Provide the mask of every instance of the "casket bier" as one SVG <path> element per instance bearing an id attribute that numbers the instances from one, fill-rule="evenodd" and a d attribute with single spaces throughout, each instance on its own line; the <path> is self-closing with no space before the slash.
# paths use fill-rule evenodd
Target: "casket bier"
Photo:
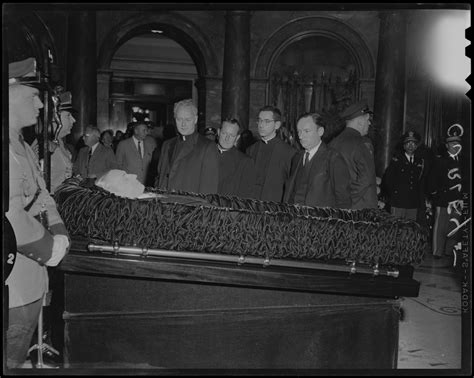
<path id="1" fill-rule="evenodd" d="M 396 369 L 401 298 L 418 295 L 419 283 L 412 278 L 412 264 L 420 262 L 427 236 L 417 223 L 394 218 L 378 210 L 356 211 L 300 207 L 220 196 L 162 192 L 155 189 L 153 198 L 136 200 L 121 198 L 96 187 L 83 187 L 73 179 L 62 186 L 55 195 L 59 210 L 73 239 L 72 248 L 59 267 L 62 277 L 65 366 L 73 368 L 220 369 Z"/>

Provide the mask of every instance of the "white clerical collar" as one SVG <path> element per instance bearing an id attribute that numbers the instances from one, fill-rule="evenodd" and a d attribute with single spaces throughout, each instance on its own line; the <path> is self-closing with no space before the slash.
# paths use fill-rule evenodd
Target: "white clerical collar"
<path id="1" fill-rule="evenodd" d="M 223 153 L 230 150 L 232 148 L 226 149 L 222 148 L 218 143 L 217 146 L 217 147 L 220 153 Z"/>
<path id="2" fill-rule="evenodd" d="M 265 144 L 269 144 L 267 143 L 272 140 L 276 137 L 276 133 L 273 137 L 266 139 L 262 137 L 261 139 Z"/>
<path id="3" fill-rule="evenodd" d="M 314 147 L 310 150 L 309 151 L 305 151 L 305 152 L 309 152 L 308 161 L 310 161 L 314 155 L 315 155 L 319 148 L 321 144 L 321 140 L 319 143 L 319 144 Z"/>
<path id="4" fill-rule="evenodd" d="M 91 153 L 92 155 L 99 144 L 99 142 L 96 142 L 91 148 Z"/>

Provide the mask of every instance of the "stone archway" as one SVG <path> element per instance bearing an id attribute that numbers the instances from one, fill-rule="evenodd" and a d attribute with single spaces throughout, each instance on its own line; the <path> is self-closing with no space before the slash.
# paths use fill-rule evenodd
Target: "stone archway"
<path id="1" fill-rule="evenodd" d="M 108 117 L 104 117 L 108 110 L 108 84 L 110 77 L 110 65 L 113 57 L 118 48 L 126 41 L 141 34 L 148 32 L 152 29 L 162 29 L 164 35 L 179 43 L 190 55 L 196 67 L 198 74 L 198 79 L 196 85 L 198 93 L 199 128 L 204 127 L 206 120 L 205 112 L 206 106 L 206 94 L 205 77 L 218 75 L 217 57 L 208 39 L 194 23 L 181 15 L 171 12 L 161 13 L 142 13 L 123 21 L 110 30 L 100 47 L 98 59 L 98 123 L 108 124 Z"/>
<path id="2" fill-rule="evenodd" d="M 284 49 L 293 43 L 309 36 L 320 36 L 336 40 L 347 49 L 356 64 L 356 69 L 359 77 L 366 79 L 373 78 L 375 74 L 375 66 L 373 57 L 366 43 L 358 33 L 344 23 L 338 20 L 324 17 L 307 17 L 291 21 L 290 23 L 284 25 L 269 38 L 259 51 L 253 70 L 253 77 L 260 79 L 268 79 L 273 63 Z"/>
<path id="3" fill-rule="evenodd" d="M 179 43 L 184 47 L 193 59 L 198 71 L 199 76 L 218 75 L 217 59 L 216 55 L 207 38 L 200 30 L 197 26 L 183 16 L 169 12 L 157 14 L 141 14 L 125 20 L 113 28 L 106 37 L 99 50 L 98 65 L 98 70 L 105 70 L 109 69 L 112 58 L 115 52 L 124 42 L 133 37 L 148 31 L 152 28 L 158 28 L 163 30 L 165 35 Z"/>

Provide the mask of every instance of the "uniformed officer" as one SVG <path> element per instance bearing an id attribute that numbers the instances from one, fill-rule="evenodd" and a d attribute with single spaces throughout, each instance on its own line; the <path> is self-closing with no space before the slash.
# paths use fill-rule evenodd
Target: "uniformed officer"
<path id="1" fill-rule="evenodd" d="M 372 111 L 369 110 L 366 100 L 361 100 L 347 107 L 341 114 L 341 118 L 345 120 L 346 124 L 346 128 L 336 137 L 330 142 L 329 146 L 339 152 L 345 160 L 350 176 L 350 190 L 352 209 L 374 208 L 378 208 L 377 188 L 374 156 L 374 152 L 372 144 L 367 136 L 371 121 Z"/>
<path id="2" fill-rule="evenodd" d="M 415 152 L 419 145 L 421 140 L 420 136 L 417 132 L 409 131 L 402 136 L 403 150 L 395 153 L 382 178 L 382 189 L 385 194 L 390 205 L 390 213 L 396 216 L 416 220 L 417 218 L 417 211 L 424 203 L 422 179 L 424 172 L 425 163 L 423 158 L 418 156 Z"/>
<path id="3" fill-rule="evenodd" d="M 36 62 L 33 57 L 22 61 L 9 64 L 9 203 L 6 215 L 12 226 L 17 242 L 18 256 L 12 271 L 6 282 L 9 293 L 9 306 L 7 340 L 7 367 L 12 368 L 21 367 L 25 361 L 31 339 L 38 322 L 38 318 L 43 302 L 43 298 L 48 289 L 48 276 L 46 266 L 57 266 L 67 252 L 70 242 L 66 228 L 56 208 L 56 204 L 48 192 L 34 153 L 29 145 L 23 139 L 21 130 L 36 123 L 39 111 L 44 106 L 39 97 L 39 90 L 32 85 L 40 82 L 36 72 Z"/>

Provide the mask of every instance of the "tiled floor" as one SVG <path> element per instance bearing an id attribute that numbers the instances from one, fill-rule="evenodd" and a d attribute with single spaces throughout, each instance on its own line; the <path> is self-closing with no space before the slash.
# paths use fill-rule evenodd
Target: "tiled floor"
<path id="1" fill-rule="evenodd" d="M 404 318 L 400 323 L 398 369 L 461 369 L 461 342 L 462 338 L 461 319 L 461 276 L 452 266 L 442 267 L 434 267 L 435 261 L 429 256 L 415 269 L 414 278 L 421 283 L 419 296 L 415 298 L 404 298 L 402 304 Z"/>

